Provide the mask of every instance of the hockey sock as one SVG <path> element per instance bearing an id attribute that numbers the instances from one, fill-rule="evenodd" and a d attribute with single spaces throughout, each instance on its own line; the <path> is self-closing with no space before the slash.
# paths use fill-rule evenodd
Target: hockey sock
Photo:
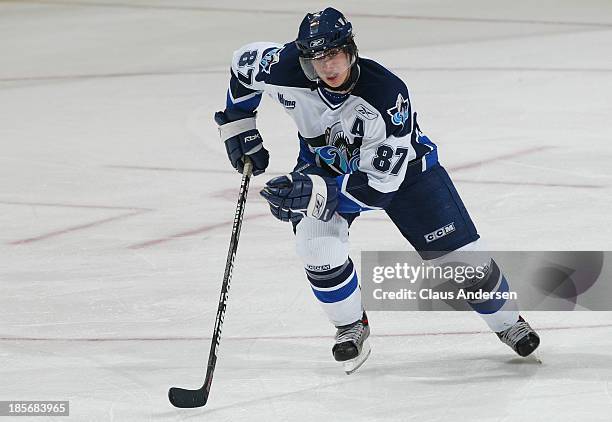
<path id="1" fill-rule="evenodd" d="M 307 278 L 310 282 L 312 290 L 315 296 L 330 320 L 336 326 L 342 326 L 355 322 L 361 318 L 363 311 L 361 297 L 361 292 L 359 287 L 358 278 L 352 262 L 349 257 L 343 265 L 328 270 L 320 271 L 315 271 L 311 269 L 306 269 Z"/>
<path id="2" fill-rule="evenodd" d="M 484 300 L 467 300 L 470 307 L 480 315 L 491 329 L 492 331 L 499 332 L 504 330 L 515 324 L 518 320 L 519 315 L 518 308 L 516 301 L 512 299 L 495 298 Z M 486 277 L 477 282 L 465 287 L 465 291 L 479 291 L 491 293 L 501 293 L 509 291 L 509 283 L 497 264 L 493 259 L 490 259 L 489 270 Z"/>

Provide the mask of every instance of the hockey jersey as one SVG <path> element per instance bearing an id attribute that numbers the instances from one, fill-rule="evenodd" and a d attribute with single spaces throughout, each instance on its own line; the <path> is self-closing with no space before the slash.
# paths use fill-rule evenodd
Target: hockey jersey
<path id="1" fill-rule="evenodd" d="M 292 118 L 297 126 L 300 145 L 300 160 L 324 168 L 334 175 L 340 192 L 339 212 L 350 213 L 384 208 L 407 177 L 426 170 L 437 163 L 437 148 L 419 129 L 406 85 L 397 76 L 375 61 L 360 57 L 357 62 L 359 76 L 353 90 L 347 94 L 335 93 L 306 78 L 300 67 L 298 50 L 293 42 L 284 45 L 266 42 L 247 44 L 234 53 L 231 68 L 231 75 L 226 104 L 227 109 L 251 112 L 256 110 L 264 92 L 279 103 Z"/>

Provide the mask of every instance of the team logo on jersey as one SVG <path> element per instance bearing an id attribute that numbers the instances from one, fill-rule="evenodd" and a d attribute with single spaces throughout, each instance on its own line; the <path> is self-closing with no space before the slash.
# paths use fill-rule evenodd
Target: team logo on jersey
<path id="1" fill-rule="evenodd" d="M 326 146 L 318 147 L 314 149 L 320 161 L 327 165 L 330 169 L 339 174 L 346 174 L 351 173 L 357 170 L 359 165 L 359 143 L 354 142 L 343 132 L 341 123 L 339 122 L 327 128 L 325 134 Z"/>
<path id="2" fill-rule="evenodd" d="M 279 48 L 277 47 L 266 49 L 263 53 L 262 58 L 259 64 L 260 68 L 260 72 L 264 72 L 269 74 L 272 66 L 280 61 L 280 53 L 284 47 Z"/>
<path id="3" fill-rule="evenodd" d="M 404 99 L 400 92 L 397 98 L 395 107 L 388 109 L 387 112 L 391 117 L 391 120 L 394 125 L 403 126 L 406 121 L 410 118 L 410 104 L 408 99 Z"/>
<path id="4" fill-rule="evenodd" d="M 377 118 L 378 114 L 372 111 L 368 108 L 366 107 L 362 104 L 358 104 L 355 108 L 357 112 L 368 120 L 373 120 Z"/>
<path id="5" fill-rule="evenodd" d="M 285 99 L 284 95 L 280 93 L 278 93 L 277 96 L 280 103 L 287 109 L 294 109 L 296 106 L 296 102 L 295 100 L 291 100 Z"/>

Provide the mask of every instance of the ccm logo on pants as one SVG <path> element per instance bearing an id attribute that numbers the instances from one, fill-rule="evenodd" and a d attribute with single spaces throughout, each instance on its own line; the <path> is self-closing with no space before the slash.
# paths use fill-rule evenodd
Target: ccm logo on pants
<path id="1" fill-rule="evenodd" d="M 443 227 L 425 235 L 424 236 L 425 239 L 427 243 L 430 243 L 455 231 L 455 226 L 454 222 L 451 223 Z"/>

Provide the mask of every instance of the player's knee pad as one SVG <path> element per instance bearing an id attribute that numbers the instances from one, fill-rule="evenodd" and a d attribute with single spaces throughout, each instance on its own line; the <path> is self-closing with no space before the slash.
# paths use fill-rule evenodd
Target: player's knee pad
<path id="1" fill-rule="evenodd" d="M 449 252 L 443 256 L 427 261 L 429 265 L 441 267 L 445 270 L 452 267 L 454 276 L 451 280 L 460 288 L 469 291 L 474 291 L 489 287 L 489 285 L 494 278 L 499 279 L 500 272 L 497 265 L 488 252 L 485 251 L 481 240 L 476 240 L 454 251 Z"/>
<path id="2" fill-rule="evenodd" d="M 455 276 L 453 280 L 457 287 L 468 292 L 498 293 L 509 292 L 509 287 L 508 282 L 497 264 L 489 252 L 485 250 L 484 244 L 480 239 L 430 262 L 437 266 L 453 267 Z M 504 299 L 493 299 L 489 300 L 468 300 L 468 302 L 473 309 L 482 314 L 489 314 L 494 313 L 501 309 L 507 301 Z"/>
<path id="3" fill-rule="evenodd" d="M 488 251 L 485 250 L 484 242 L 479 239 L 433 261 L 438 261 L 443 265 L 452 265 L 457 269 L 461 266 L 464 274 L 456 278 L 455 281 L 459 286 L 468 290 L 479 290 L 493 274 L 495 271 L 499 277 L 499 269 Z"/>
<path id="4" fill-rule="evenodd" d="M 326 222 L 307 217 L 302 219 L 296 227 L 296 249 L 307 270 L 322 271 L 328 270 L 345 264 L 348 258 L 349 247 L 348 240 L 348 224 L 345 219 L 336 214 L 330 221 Z"/>
<path id="5" fill-rule="evenodd" d="M 509 283 L 498 265 L 487 250 L 485 243 L 481 240 L 476 240 L 452 252 L 428 262 L 432 265 L 439 266 L 451 266 L 457 268 L 461 266 L 474 269 L 474 273 L 468 277 L 464 274 L 459 278 L 456 271 L 454 283 L 459 289 L 476 294 L 479 292 L 493 294 L 487 299 L 467 300 L 467 304 L 482 317 L 493 331 L 500 332 L 512 326 L 518 319 L 519 312 L 516 301 L 512 299 L 505 299 L 501 294 L 509 292 Z"/>

